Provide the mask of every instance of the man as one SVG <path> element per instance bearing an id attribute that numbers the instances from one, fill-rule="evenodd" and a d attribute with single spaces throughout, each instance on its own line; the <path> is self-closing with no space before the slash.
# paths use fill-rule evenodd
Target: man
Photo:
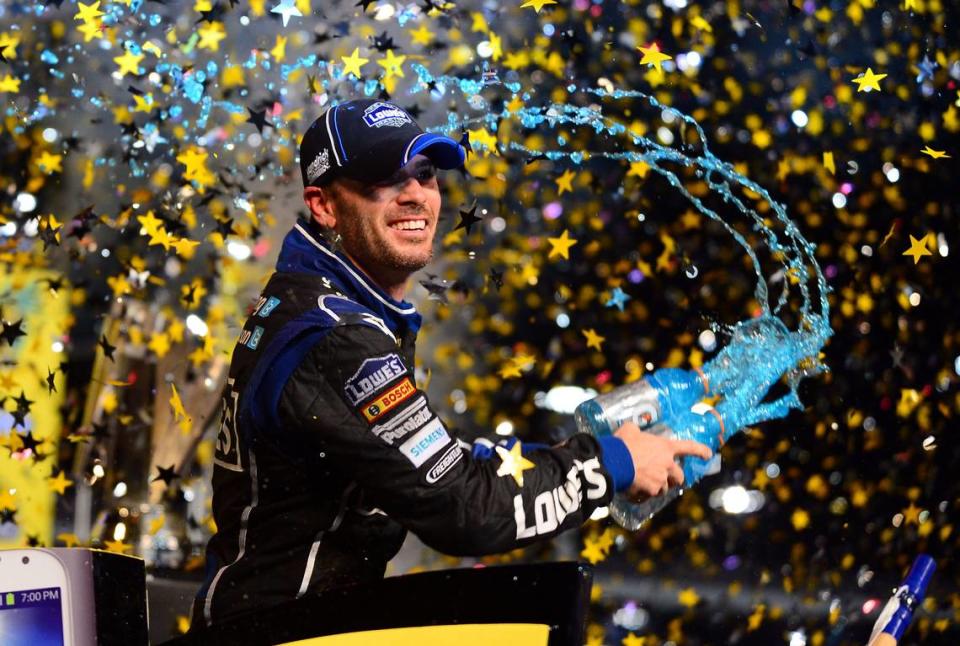
<path id="1" fill-rule="evenodd" d="M 683 481 L 675 457 L 686 455 L 711 456 L 706 446 L 649 435 L 628 423 L 603 441 L 581 433 L 555 447 L 525 445 L 523 455 L 533 467 L 517 467 L 521 447 L 478 441 L 473 448 L 450 434 L 414 380 L 414 343 L 422 318 L 403 298 L 409 276 L 429 263 L 442 202 L 435 170 L 462 167 L 465 152 L 453 139 L 423 132 L 405 111 L 384 101 L 360 100 L 331 107 L 311 125 L 300 143 L 300 162 L 310 220 L 298 222 L 284 240 L 276 268 L 239 337 L 232 359 L 215 457 L 213 511 L 218 530 L 207 547 L 207 578 L 194 603 L 193 626 L 207 625 L 338 585 L 378 580 L 410 530 L 435 549 L 454 555 L 481 555 L 506 551 L 580 525 L 618 490 L 647 498 Z"/>

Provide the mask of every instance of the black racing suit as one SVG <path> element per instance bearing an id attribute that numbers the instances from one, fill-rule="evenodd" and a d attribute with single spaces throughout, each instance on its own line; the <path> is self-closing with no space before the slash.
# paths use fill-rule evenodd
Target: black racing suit
<path id="1" fill-rule="evenodd" d="M 410 304 L 394 300 L 377 287 L 341 252 L 332 251 L 311 222 L 300 222 L 286 236 L 275 271 L 242 331 L 233 354 L 217 443 L 213 481 L 213 515 L 218 529 L 207 546 L 207 576 L 193 607 L 193 626 L 225 621 L 261 608 L 344 584 L 378 580 L 410 530 L 436 550 L 455 555 L 483 555 L 507 551 L 578 526 L 633 480 L 633 467 L 623 442 L 607 437 L 602 444 L 588 434 L 578 434 L 556 447 L 524 445 L 522 454 L 534 467 L 522 470 L 522 486 L 502 465 L 513 440 L 496 446 L 485 440 L 471 446 L 451 436 L 414 380 L 414 351 L 420 316 Z"/>

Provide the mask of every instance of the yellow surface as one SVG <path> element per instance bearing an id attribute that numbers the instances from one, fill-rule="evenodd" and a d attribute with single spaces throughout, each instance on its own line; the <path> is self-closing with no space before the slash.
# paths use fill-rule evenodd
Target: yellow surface
<path id="1" fill-rule="evenodd" d="M 549 627 L 541 624 L 465 624 L 454 625 L 411 627 L 347 633 L 284 643 L 277 646 L 381 646 L 385 644 L 392 646 L 488 646 L 492 644 L 499 646 L 544 646 L 548 643 Z"/>
<path id="2" fill-rule="evenodd" d="M 48 483 L 48 477 L 57 474 L 56 457 L 62 426 L 59 410 L 65 386 L 64 375 L 57 370 L 65 354 L 53 352 L 52 346 L 67 330 L 71 294 L 67 284 L 54 295 L 43 279 L 58 277 L 54 272 L 19 267 L 0 269 L 0 293 L 10 294 L 3 307 L 3 319 L 10 323 L 23 319 L 22 329 L 28 334 L 17 339 L 12 349 L 5 341 L 0 343 L 0 359 L 12 362 L 0 368 L 0 397 L 17 398 L 22 391 L 33 403 L 26 423 L 35 438 L 44 442 L 39 448 L 46 457 L 38 463 L 32 457 L 20 459 L 10 456 L 10 433 L 0 429 L 0 500 L 6 500 L 4 506 L 16 509 L 16 531 L 0 536 L 0 548 L 24 546 L 28 536 L 36 536 L 43 544 L 53 544 L 53 522 L 55 495 Z M 48 368 L 56 372 L 57 393 L 49 393 L 45 385 Z M 6 408 L 13 411 L 13 403 L 8 401 Z M 72 495 L 72 488 L 67 488 L 65 495 Z"/>

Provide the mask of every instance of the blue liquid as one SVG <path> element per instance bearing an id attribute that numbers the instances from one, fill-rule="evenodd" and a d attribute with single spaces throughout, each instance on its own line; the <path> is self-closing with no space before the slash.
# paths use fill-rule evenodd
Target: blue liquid
<path id="1" fill-rule="evenodd" d="M 532 106 L 530 93 L 517 94 L 518 88 L 504 86 L 525 103 L 519 109 L 494 111 L 481 93 L 487 91 L 481 81 L 434 75 L 417 63 L 412 66 L 423 85 L 433 80 L 440 86 L 459 89 L 479 116 L 450 116 L 441 130 L 448 133 L 482 126 L 495 133 L 503 120 L 516 120 L 523 128 L 540 131 L 573 127 L 591 127 L 596 134 L 624 140 L 623 149 L 614 152 L 602 151 L 565 150 L 566 141 L 555 136 L 558 148 L 536 151 L 514 141 L 499 144 L 515 151 L 578 165 L 587 157 L 646 163 L 652 171 L 661 175 L 701 213 L 719 223 L 748 256 L 757 278 L 753 293 L 760 306 L 760 315 L 725 328 L 730 338 L 718 355 L 703 367 L 712 394 L 722 397 L 716 409 L 724 424 L 712 413 L 697 415 L 685 404 L 656 402 L 665 415 L 646 430 L 700 441 L 717 451 L 730 436 L 747 426 L 786 416 L 791 410 L 803 408 L 796 391 L 801 379 L 825 371 L 818 354 L 832 333 L 829 325 L 828 286 L 814 255 L 815 250 L 791 220 L 782 206 L 763 188 L 711 153 L 704 131 L 694 119 L 640 91 L 604 88 L 568 88 L 571 94 L 582 93 L 596 99 L 645 101 L 653 111 L 670 113 L 675 119 L 671 131 L 680 131 L 681 148 L 665 146 L 630 130 L 626 125 L 602 114 L 602 106 L 580 106 L 550 102 Z M 755 251 L 734 226 L 687 189 L 667 164 L 688 168 L 728 205 L 738 210 L 760 237 L 770 256 L 782 265 L 784 286 L 773 304 Z M 680 493 L 675 490 L 640 507 L 618 498 L 610 508 L 615 519 L 631 529 Z M 578 411 L 577 422 L 582 430 L 599 435 L 612 433 L 602 405 L 585 402 Z M 684 465 L 686 486 L 691 486 L 716 464 L 688 457 Z M 788 303 L 793 288 L 801 295 L 796 329 L 790 329 L 777 317 Z M 771 386 L 784 378 L 790 389 L 788 394 L 773 402 L 763 401 Z M 686 141 L 687 125 L 703 150 L 697 155 Z M 764 216 L 748 200 L 756 200 L 767 205 Z"/>

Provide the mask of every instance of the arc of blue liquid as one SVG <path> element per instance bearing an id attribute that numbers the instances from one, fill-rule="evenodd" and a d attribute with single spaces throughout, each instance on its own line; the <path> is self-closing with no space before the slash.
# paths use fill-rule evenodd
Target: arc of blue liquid
<path id="1" fill-rule="evenodd" d="M 546 122 L 552 129 L 559 125 L 590 126 L 598 133 L 629 136 L 643 151 L 589 152 L 590 157 L 644 162 L 655 172 L 665 177 L 696 209 L 721 225 L 747 253 L 757 277 L 755 296 L 762 309 L 762 316 L 730 326 L 731 342 L 704 367 L 719 394 L 724 394 L 723 411 L 748 425 L 784 416 L 790 409 L 802 407 L 796 389 L 802 378 L 826 369 L 819 362 L 818 353 L 831 334 L 827 294 L 831 291 L 815 258 L 815 250 L 787 215 L 785 207 L 774 200 L 766 189 L 735 170 L 732 165 L 717 158 L 709 148 L 708 140 L 697 120 L 641 91 L 582 87 L 579 91 L 602 98 L 646 100 L 653 108 L 667 112 L 694 128 L 702 146 L 702 155 L 692 157 L 677 149 L 660 144 L 632 131 L 595 108 L 550 102 L 543 106 L 523 106 L 517 110 L 487 111 L 482 115 L 459 118 L 452 114 L 440 131 L 449 132 L 483 122 L 494 133 L 502 119 L 516 117 L 524 128 L 536 129 Z M 767 288 L 756 253 L 738 231 L 718 213 L 689 192 L 675 173 L 662 166 L 662 161 L 695 168 L 696 175 L 703 178 L 709 188 L 748 217 L 774 257 L 778 256 L 785 270 L 783 287 L 776 304 L 771 310 Z M 487 103 L 478 95 L 486 84 L 473 80 L 447 76 L 434 77 L 426 68 L 416 62 L 413 66 L 423 87 L 432 81 L 443 87 L 457 87 L 474 108 Z M 775 230 L 765 224 L 763 216 L 732 192 L 731 185 L 753 192 L 770 205 L 788 241 L 782 243 Z M 777 316 L 788 301 L 791 275 L 796 279 L 802 299 L 798 329 L 790 332 Z M 560 150 L 538 151 L 516 142 L 508 142 L 508 148 L 530 155 L 543 155 L 552 160 L 567 159 L 579 165 L 585 158 L 585 153 Z M 770 386 L 787 373 L 791 393 L 773 402 L 760 403 Z M 810 266 L 813 270 L 819 294 L 819 311 L 811 310 Z M 521 89 L 518 83 L 505 83 L 506 88 L 517 95 Z M 812 360 L 812 365 L 799 369 L 804 360 Z M 567 88 L 570 93 L 578 89 L 572 85 Z"/>

